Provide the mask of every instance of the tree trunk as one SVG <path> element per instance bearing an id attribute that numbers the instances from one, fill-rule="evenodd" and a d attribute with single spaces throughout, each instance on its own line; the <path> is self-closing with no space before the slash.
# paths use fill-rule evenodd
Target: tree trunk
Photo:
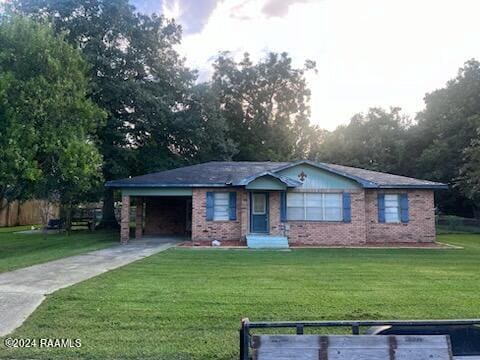
<path id="1" fill-rule="evenodd" d="M 11 226 L 10 223 L 10 203 L 8 201 L 4 201 L 6 202 L 6 219 L 5 226 L 7 227 Z"/>
<path id="2" fill-rule="evenodd" d="M 66 214 L 65 228 L 67 235 L 70 235 L 71 231 L 71 222 L 72 206 L 69 202 L 69 204 L 67 204 L 65 208 Z"/>
<path id="3" fill-rule="evenodd" d="M 103 205 L 102 212 L 102 219 L 98 225 L 97 229 L 119 229 L 120 227 L 116 219 L 114 209 L 114 198 L 112 189 L 107 188 L 104 193 Z"/>

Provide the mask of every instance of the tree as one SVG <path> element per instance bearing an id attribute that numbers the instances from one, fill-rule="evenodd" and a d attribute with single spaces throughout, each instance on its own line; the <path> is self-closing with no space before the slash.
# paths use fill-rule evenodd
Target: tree
<path id="1" fill-rule="evenodd" d="M 227 52 L 218 57 L 214 65 L 214 72 L 211 85 L 223 113 L 222 117 L 226 120 L 228 138 L 232 139 L 238 149 L 238 153 L 233 156 L 233 160 L 284 160 L 305 157 L 310 146 L 312 128 L 309 123 L 310 110 L 308 102 L 310 95 L 304 75 L 304 71 L 314 69 L 315 64 L 309 61 L 303 69 L 297 69 L 292 66 L 291 59 L 286 53 L 279 54 L 271 53 L 264 59 L 255 64 L 251 62 L 248 54 L 238 63 Z"/>
<path id="2" fill-rule="evenodd" d="M 456 182 L 456 186 L 458 186 L 464 195 L 474 203 L 474 214 L 476 218 L 480 218 L 480 127 L 477 130 L 477 137 L 472 140 L 471 145 L 464 150 L 464 158 L 465 162 L 460 171 L 460 175 Z"/>
<path id="3" fill-rule="evenodd" d="M 189 132 L 189 138 L 195 141 L 195 152 L 192 151 L 193 157 L 193 162 L 202 162 L 214 160 L 231 160 L 238 152 L 237 144 L 229 137 L 229 127 L 227 123 L 226 115 L 222 108 L 221 100 L 214 91 L 211 84 L 207 83 L 203 83 L 195 86 L 192 90 L 192 94 L 188 104 L 188 110 L 184 113 L 193 118 L 189 121 L 185 122 L 194 125 L 184 130 Z"/>
<path id="4" fill-rule="evenodd" d="M 353 116 L 349 124 L 345 126 L 340 126 L 332 132 L 326 134 L 315 155 L 315 160 L 342 164 L 374 170 L 401 174 L 406 172 L 406 162 L 405 145 L 407 129 L 410 124 L 409 118 L 401 114 L 401 108 L 392 108 L 388 111 L 380 108 L 372 108 L 365 114 L 357 114 Z"/>
<path id="5" fill-rule="evenodd" d="M 103 159 L 103 176 L 107 180 L 173 167 L 192 157 L 195 149 L 183 130 L 190 127 L 192 118 L 185 113 L 189 92 L 196 75 L 184 66 L 184 61 L 173 48 L 180 42 L 181 30 L 174 22 L 155 15 L 149 16 L 137 13 L 127 0 L 18 0 L 13 2 L 10 11 L 26 14 L 36 19 L 50 21 L 57 32 L 66 34 L 66 39 L 80 49 L 90 64 L 90 75 L 93 81 L 91 99 L 108 113 L 106 125 L 98 131 L 98 143 Z M 107 189 L 104 195 L 103 226 L 116 226 L 112 191 Z"/>
<path id="6" fill-rule="evenodd" d="M 469 147 L 477 134 L 476 130 L 480 125 L 480 77 L 480 63 L 475 60 L 469 60 L 459 69 L 457 77 L 447 82 L 446 87 L 433 91 L 425 96 L 426 109 L 417 115 L 418 124 L 410 134 L 409 141 L 407 145 L 412 158 L 417 160 L 413 171 L 419 176 L 425 177 L 430 179 L 453 184 L 465 162 L 464 150 Z M 454 188 L 450 191 L 439 193 L 438 196 L 440 207 L 445 212 L 469 215 L 474 204 L 463 195 L 458 188 Z"/>
<path id="7" fill-rule="evenodd" d="M 33 182 L 40 177 L 41 173 L 35 161 L 34 138 L 31 127 L 28 132 L 22 129 L 22 125 L 15 110 L 15 105 L 10 103 L 9 98 L 16 84 L 16 80 L 13 74 L 6 72 L 0 67 L 0 175 L 0 207 L 4 204 L 16 199 L 27 197 L 26 190 L 27 183 Z M 1 26 L 0 31 L 4 29 L 4 25 Z M 0 56 L 5 52 L 0 50 Z"/>
<path id="8" fill-rule="evenodd" d="M 0 198 L 15 199 L 21 200 L 32 196 L 59 201 L 64 204 L 70 204 L 79 201 L 96 187 L 100 181 L 99 170 L 101 158 L 93 142 L 93 135 L 98 126 L 102 124 L 105 114 L 91 101 L 86 98 L 88 83 L 85 75 L 87 67 L 79 51 L 75 49 L 60 36 L 56 36 L 49 26 L 36 23 L 30 20 L 15 16 L 3 18 L 0 24 L 0 160 Z"/>
<path id="9" fill-rule="evenodd" d="M 341 126 L 332 132 L 326 134 L 315 155 L 316 160 L 338 163 L 448 183 L 454 186 L 447 191 L 441 191 L 436 194 L 436 201 L 440 210 L 446 213 L 469 216 L 476 207 L 475 182 L 475 153 L 478 136 L 477 129 L 480 125 L 480 63 L 475 60 L 469 60 L 459 71 L 457 77 L 449 81 L 444 88 L 433 91 L 425 96 L 425 109 L 419 113 L 413 122 L 401 115 L 398 108 L 393 108 L 388 111 L 381 109 L 370 109 L 366 115 L 356 114 L 347 126 Z"/>
<path id="10" fill-rule="evenodd" d="M 426 109 L 419 113 L 417 119 L 418 125 L 414 141 L 421 150 L 417 168 L 424 173 L 430 174 L 435 179 L 442 181 L 449 181 L 458 175 L 458 170 L 463 162 L 462 151 L 470 146 L 472 139 L 476 134 L 476 129 L 480 124 L 478 114 L 480 114 L 480 63 L 474 59 L 465 63 L 464 67 L 459 70 L 457 77 L 449 81 L 445 88 L 433 91 L 425 96 Z"/>

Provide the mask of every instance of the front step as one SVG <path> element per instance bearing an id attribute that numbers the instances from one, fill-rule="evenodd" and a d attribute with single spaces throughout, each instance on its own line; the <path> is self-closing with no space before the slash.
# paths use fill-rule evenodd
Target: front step
<path id="1" fill-rule="evenodd" d="M 263 235 L 261 234 L 250 234 L 246 236 L 247 242 L 247 246 L 250 248 L 289 248 L 288 242 L 288 238 L 284 236 Z"/>

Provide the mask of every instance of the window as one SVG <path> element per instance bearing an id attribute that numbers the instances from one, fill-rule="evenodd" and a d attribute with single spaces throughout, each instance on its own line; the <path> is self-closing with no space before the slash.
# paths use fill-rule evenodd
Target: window
<path id="1" fill-rule="evenodd" d="M 237 217 L 236 212 L 236 196 L 238 194 L 234 191 L 229 192 L 223 191 L 225 192 L 206 192 L 206 213 L 205 213 L 207 221 L 221 221 L 236 220 Z"/>
<path id="2" fill-rule="evenodd" d="M 214 203 L 214 207 L 213 220 L 216 221 L 220 221 L 229 220 L 229 193 L 227 192 L 215 192 L 213 195 Z"/>
<path id="3" fill-rule="evenodd" d="M 304 193 L 287 193 L 287 220 L 304 220 L 305 218 Z"/>
<path id="4" fill-rule="evenodd" d="M 342 221 L 342 194 L 336 193 L 287 193 L 287 220 L 297 220 L 320 221 Z"/>
<path id="5" fill-rule="evenodd" d="M 400 196 L 397 194 L 385 194 L 384 198 L 385 200 L 385 222 L 389 223 L 393 223 L 400 222 Z"/>
<path id="6" fill-rule="evenodd" d="M 253 196 L 253 214 L 262 215 L 266 213 L 266 194 L 254 193 Z"/>

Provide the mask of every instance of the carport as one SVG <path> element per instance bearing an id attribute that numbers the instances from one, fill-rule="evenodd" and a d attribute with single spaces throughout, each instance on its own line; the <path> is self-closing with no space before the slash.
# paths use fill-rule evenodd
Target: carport
<path id="1" fill-rule="evenodd" d="M 141 239 L 143 235 L 163 235 L 183 237 L 191 237 L 192 215 L 192 188 L 150 188 L 132 187 L 130 188 L 121 188 L 122 196 L 121 223 L 121 230 L 120 239 L 122 243 L 128 243 L 130 235 L 130 209 L 132 205 L 136 205 L 135 222 L 135 239 Z"/>

